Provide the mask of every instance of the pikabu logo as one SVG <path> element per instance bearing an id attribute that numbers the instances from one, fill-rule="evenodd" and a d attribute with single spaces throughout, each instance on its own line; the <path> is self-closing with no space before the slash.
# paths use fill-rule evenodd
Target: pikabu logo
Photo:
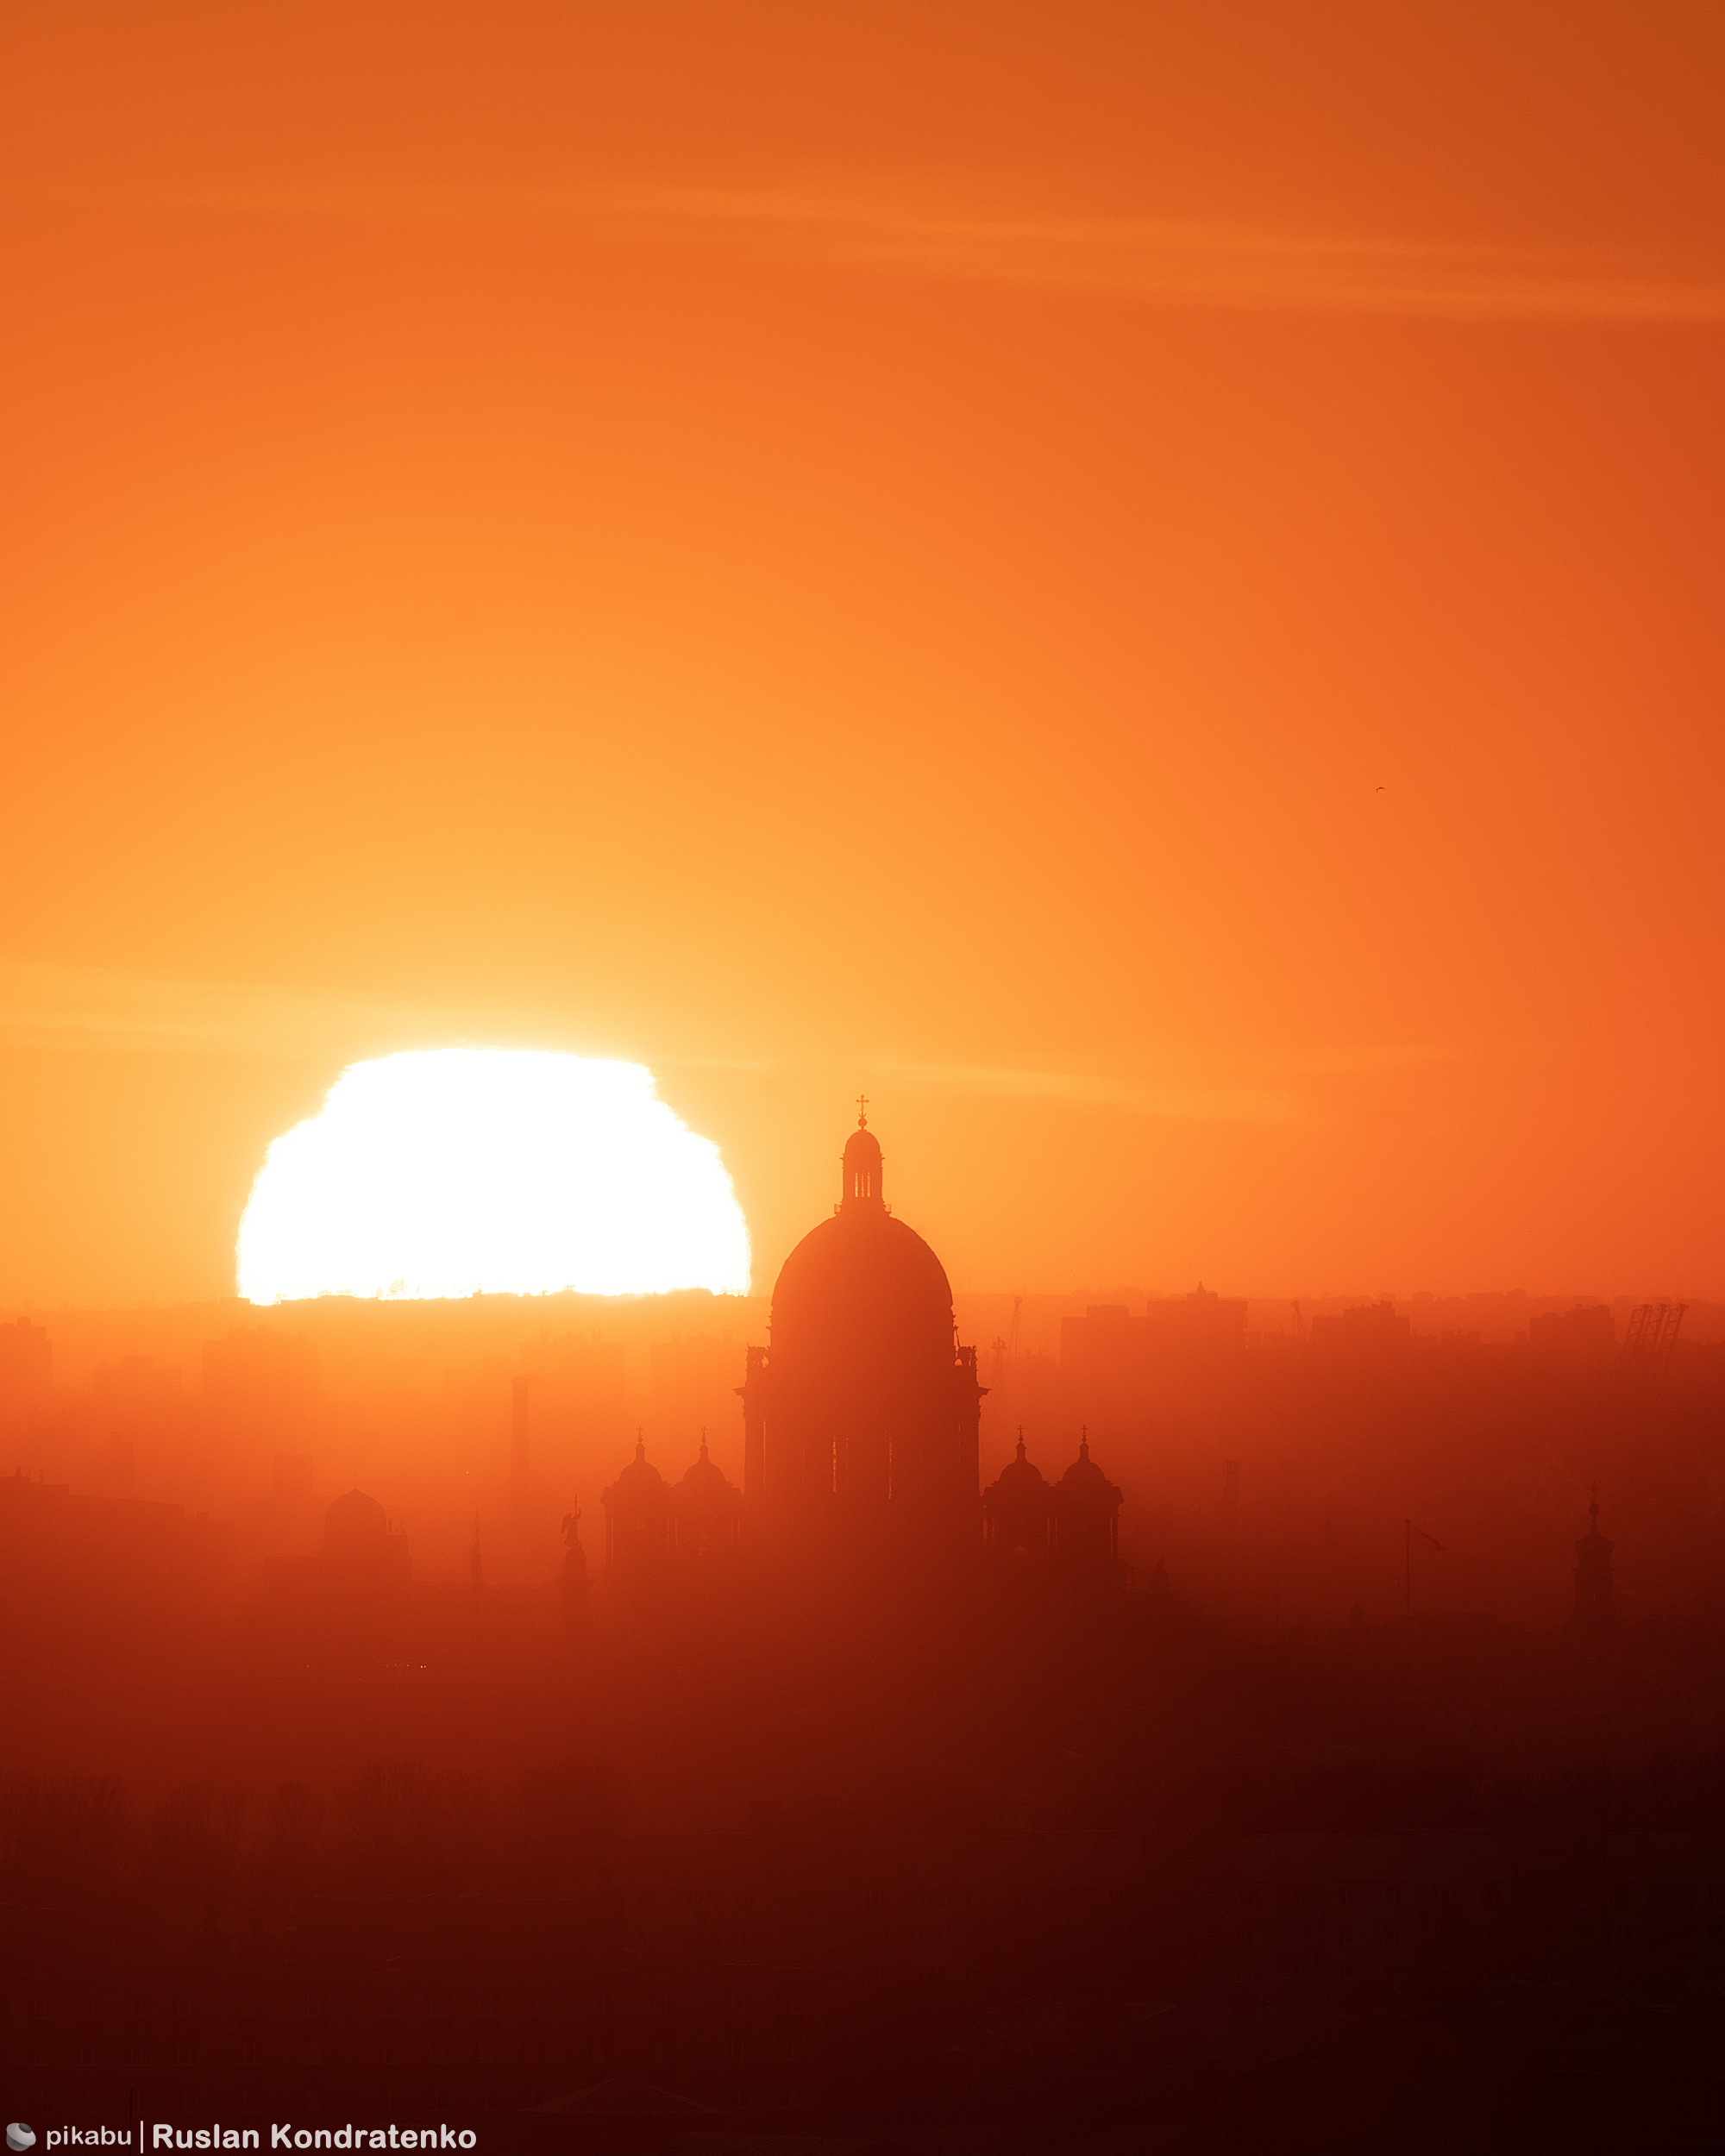
<path id="1" fill-rule="evenodd" d="M 16 2153 L 27 2151 L 34 2147 L 36 2137 L 33 2130 L 26 2124 L 20 2122 L 9 2123 L 6 2131 L 6 2143 L 8 2150 Z"/>

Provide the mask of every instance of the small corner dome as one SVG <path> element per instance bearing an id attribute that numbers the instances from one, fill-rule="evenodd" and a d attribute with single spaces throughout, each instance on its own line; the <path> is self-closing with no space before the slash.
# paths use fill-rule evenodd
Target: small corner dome
<path id="1" fill-rule="evenodd" d="M 660 1510 L 669 1500 L 670 1488 L 658 1468 L 645 1459 L 643 1445 L 638 1439 L 635 1457 L 618 1474 L 614 1482 L 601 1493 L 601 1504 L 612 1510 L 632 1506 Z"/>
<path id="2" fill-rule="evenodd" d="M 720 1494 L 732 1488 L 724 1472 L 710 1457 L 706 1442 L 704 1434 L 699 1457 L 684 1472 L 680 1487 L 686 1491 Z"/>
<path id="3" fill-rule="evenodd" d="M 1050 1487 L 1038 1468 L 1026 1457 L 1021 1444 L 1017 1456 L 1003 1468 L 994 1487 L 1008 1497 L 1026 1493 L 1045 1494 Z"/>
<path id="4" fill-rule="evenodd" d="M 1090 1456 L 1087 1438 L 1081 1445 L 1080 1457 L 1066 1469 L 1055 1489 L 1063 1503 L 1105 1507 L 1123 1502 L 1123 1495 Z"/>

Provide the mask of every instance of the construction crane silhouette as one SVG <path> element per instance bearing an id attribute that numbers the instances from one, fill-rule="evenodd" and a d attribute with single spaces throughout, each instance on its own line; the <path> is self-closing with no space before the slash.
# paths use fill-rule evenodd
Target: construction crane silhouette
<path id="1" fill-rule="evenodd" d="M 996 1337 L 993 1343 L 994 1384 L 998 1387 L 1002 1385 L 1007 1363 L 1016 1363 L 1020 1348 L 1019 1320 L 1022 1300 L 1022 1295 L 1014 1295 L 1013 1311 L 1007 1338 Z"/>
<path id="2" fill-rule="evenodd" d="M 997 1332 L 991 1344 L 994 1351 L 994 1381 L 996 1387 L 1007 1382 L 1007 1363 L 1018 1362 L 1018 1308 L 1026 1300 L 1020 1296 L 1013 1296 L 1012 1300 L 1012 1331 L 1007 1339 L 1002 1339 Z"/>
<path id="3" fill-rule="evenodd" d="M 1687 1308 L 1687 1304 L 1651 1303 L 1638 1307 L 1631 1313 L 1618 1358 L 1619 1367 L 1632 1382 L 1649 1391 L 1662 1385 L 1672 1359 L 1679 1330 Z"/>

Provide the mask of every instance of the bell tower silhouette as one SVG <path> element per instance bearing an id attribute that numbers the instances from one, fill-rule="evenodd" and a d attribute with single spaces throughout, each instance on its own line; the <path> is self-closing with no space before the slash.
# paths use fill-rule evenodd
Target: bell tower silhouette
<path id="1" fill-rule="evenodd" d="M 859 1117 L 857 1129 L 851 1134 L 844 1149 L 842 1195 L 839 1211 L 845 1214 L 883 1212 L 882 1185 L 883 1156 L 877 1140 L 867 1127 L 866 1096 L 859 1096 Z"/>

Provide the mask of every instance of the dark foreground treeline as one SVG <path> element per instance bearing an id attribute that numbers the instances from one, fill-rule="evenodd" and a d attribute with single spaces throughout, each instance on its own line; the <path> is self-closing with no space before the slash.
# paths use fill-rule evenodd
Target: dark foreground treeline
<path id="1" fill-rule="evenodd" d="M 0 1805 L 0 2058 L 14 2116 L 182 2119 L 469 2125 L 487 2147 L 777 2147 L 1026 2148 L 1063 2134 L 1126 2147 L 1362 2145 L 1534 2140 L 1581 2117 L 1673 2144 L 1694 2102 L 1710 2101 L 1720 1970 L 1725 1650 L 1700 1619 L 1531 1630 L 1484 1616 L 1235 1626 L 1160 1583 L 1135 1593 L 1014 1574 L 842 1564 L 765 1581 L 744 1566 L 665 1580 L 652 1592 L 454 1589 L 317 1576 L 227 1614 L 141 1593 L 134 1573 L 5 1584 L 0 1719 L 25 1761 Z"/>
<path id="2" fill-rule="evenodd" d="M 113 1778 L 10 1777 L 0 1793 L 3 2068 L 10 2105 L 23 2116 L 445 2121 L 478 2127 L 483 2147 L 809 2147 L 811 2135 L 906 2147 L 1167 2147 L 1527 2145 L 1559 2131 L 1679 2146 L 1719 2096 L 1712 2032 L 1725 1978 L 1725 1757 L 1716 1753 L 1549 1775 L 1269 1764 L 1074 1778 L 1033 1797 L 974 1775 L 918 1784 L 888 1774 L 849 1793 L 724 1802 L 680 1833 L 655 1827 L 665 1794 L 594 1761 L 566 1761 L 506 1777 L 375 1763 L 320 1785 L 185 1785 L 146 1799 Z"/>

